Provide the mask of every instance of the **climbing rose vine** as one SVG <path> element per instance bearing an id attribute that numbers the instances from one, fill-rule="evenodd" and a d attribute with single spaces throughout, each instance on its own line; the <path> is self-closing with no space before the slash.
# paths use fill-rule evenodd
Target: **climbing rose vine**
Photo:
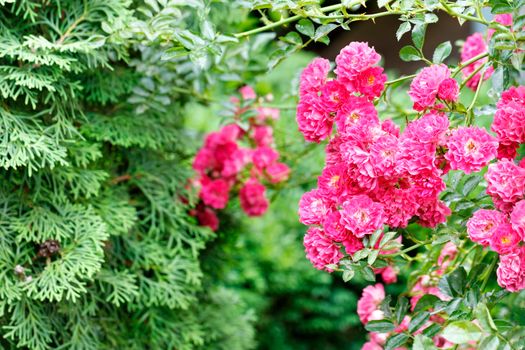
<path id="1" fill-rule="evenodd" d="M 481 349 L 525 343 L 521 336 L 501 336 L 508 330 L 495 324 L 489 308 L 509 293 L 525 290 L 525 159 L 518 152 L 525 142 L 525 89 L 518 75 L 502 84 L 496 42 L 503 32 L 522 37 L 524 17 L 517 24 L 511 14 L 497 14 L 487 32 L 471 34 L 460 46 L 460 62 L 455 67 L 444 64 L 442 54 L 447 44 L 436 48 L 433 61 L 427 60 L 413 35 L 415 47 L 401 49 L 401 58 L 407 58 L 406 52 L 412 52 L 428 64 L 413 75 L 389 81 L 380 63 L 382 57 L 366 42 L 351 42 L 339 52 L 334 64 L 323 58 L 316 58 L 301 72 L 296 117 L 298 128 L 307 142 L 325 143 L 325 164 L 317 180 L 317 187 L 303 194 L 298 205 L 299 221 L 308 226 L 304 240 L 306 255 L 316 269 L 341 273 L 346 282 L 357 273 L 374 284 L 364 288 L 357 306 L 358 317 L 371 335 L 362 349 L 406 349 L 412 346 L 419 349 Z M 398 274 L 403 268 L 409 273 L 408 288 L 392 307 L 385 285 L 399 282 Z M 401 118 L 392 119 L 392 97 L 403 93 L 411 100 L 411 109 L 403 110 Z M 485 93 L 492 101 L 483 104 L 478 100 L 485 82 Z M 511 55 L 523 55 L 523 50 L 508 49 Z"/>

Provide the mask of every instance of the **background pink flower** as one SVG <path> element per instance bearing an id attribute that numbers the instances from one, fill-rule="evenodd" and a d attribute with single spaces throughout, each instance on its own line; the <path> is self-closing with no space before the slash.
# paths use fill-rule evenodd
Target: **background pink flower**
<path id="1" fill-rule="evenodd" d="M 361 298 L 358 300 L 357 307 L 357 312 L 362 323 L 366 325 L 371 319 L 377 320 L 383 318 L 383 313 L 379 310 L 379 306 L 381 302 L 385 299 L 385 292 L 384 288 L 382 284 L 378 283 L 379 284 L 367 286 L 363 289 Z"/>
<path id="2" fill-rule="evenodd" d="M 239 191 L 239 195 L 241 207 L 246 213 L 249 216 L 260 216 L 264 214 L 268 208 L 269 204 L 265 194 L 265 188 L 257 179 L 251 178 L 244 185 Z"/>
<path id="3" fill-rule="evenodd" d="M 228 183 L 223 179 L 217 179 L 213 180 L 208 180 L 203 182 L 200 193 L 200 197 L 205 204 L 213 208 L 218 209 L 223 209 L 226 205 L 228 201 L 229 197 L 229 193 L 230 187 Z"/>

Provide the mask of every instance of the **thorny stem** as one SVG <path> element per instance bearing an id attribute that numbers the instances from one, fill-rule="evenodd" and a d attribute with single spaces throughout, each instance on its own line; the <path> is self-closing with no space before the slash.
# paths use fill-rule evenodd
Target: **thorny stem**
<path id="1" fill-rule="evenodd" d="M 462 82 L 459 87 L 459 90 L 463 89 L 463 88 L 477 73 L 483 69 L 486 64 L 486 63 L 481 65 L 476 69 L 464 80 Z M 481 83 L 481 82 L 482 81 L 478 82 Z"/>
<path id="2" fill-rule="evenodd" d="M 424 241 L 416 244 L 403 250 L 399 251 L 395 253 L 389 254 L 383 254 L 380 256 L 387 257 L 393 257 L 404 254 L 408 252 L 416 249 L 420 247 L 428 244 L 432 242 L 432 241 L 428 240 L 430 241 Z"/>
<path id="3" fill-rule="evenodd" d="M 483 80 L 486 69 L 481 73 L 481 74 L 479 82 L 475 92 L 475 94 L 471 103 L 467 109 L 467 116 L 466 120 L 467 126 L 473 125 L 472 124 L 474 119 L 474 115 L 471 111 L 478 97 L 481 86 L 483 84 Z"/>
<path id="4" fill-rule="evenodd" d="M 467 66 L 475 62 L 488 56 L 489 55 L 488 52 L 484 52 L 486 53 L 483 53 L 473 57 L 470 59 L 464 62 L 462 62 L 454 69 L 452 73 L 452 77 L 454 77 L 463 69 Z"/>
<path id="5" fill-rule="evenodd" d="M 305 16 L 299 15 L 295 15 L 290 17 L 282 19 L 276 22 L 271 23 L 264 26 L 260 27 L 247 31 L 239 33 L 233 35 L 238 38 L 244 37 L 262 32 L 293 22 L 298 21 Z M 345 7 L 343 4 L 337 4 L 323 7 L 319 9 L 322 13 L 334 11 Z M 348 5 L 349 7 L 363 3 L 362 1 L 358 0 Z"/>

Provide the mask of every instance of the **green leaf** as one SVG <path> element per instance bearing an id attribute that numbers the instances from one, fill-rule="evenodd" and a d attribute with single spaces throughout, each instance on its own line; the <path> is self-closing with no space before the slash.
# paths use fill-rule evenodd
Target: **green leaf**
<path id="1" fill-rule="evenodd" d="M 393 0 L 379 0 L 377 1 L 378 7 L 378 8 L 382 8 L 383 7 L 387 4 L 391 2 Z"/>
<path id="2" fill-rule="evenodd" d="M 370 251 L 369 249 L 363 249 L 356 252 L 352 255 L 352 259 L 355 263 L 356 262 L 363 259 L 367 257 Z"/>
<path id="3" fill-rule="evenodd" d="M 480 349 L 487 350 L 496 350 L 500 347 L 500 342 L 497 336 L 495 335 L 490 335 L 482 340 L 479 344 L 478 348 Z"/>
<path id="4" fill-rule="evenodd" d="M 280 40 L 290 43 L 294 45 L 302 45 L 303 43 L 303 41 L 301 37 L 297 32 L 292 31 L 288 33 L 284 37 L 280 37 Z"/>
<path id="5" fill-rule="evenodd" d="M 368 257 L 367 261 L 369 265 L 373 265 L 377 258 L 379 254 L 379 250 L 372 250 L 368 256 Z"/>
<path id="6" fill-rule="evenodd" d="M 480 325 L 485 331 L 490 332 L 497 331 L 497 328 L 493 320 L 487 307 L 484 303 L 479 303 L 474 310 L 474 314 L 479 322 Z"/>
<path id="7" fill-rule="evenodd" d="M 335 24 L 327 24 L 319 27 L 315 30 L 315 34 L 313 38 L 315 42 L 320 41 L 320 39 L 326 36 L 333 30 L 339 26 Z"/>
<path id="8" fill-rule="evenodd" d="M 362 274 L 364 279 L 371 282 L 375 282 L 376 281 L 376 277 L 373 271 L 370 267 L 366 266 L 362 269 Z"/>
<path id="9" fill-rule="evenodd" d="M 374 321 L 370 321 L 365 325 L 365 329 L 370 332 L 385 333 L 387 333 L 394 330 L 395 328 L 394 324 L 391 321 L 387 320 L 372 320 Z"/>
<path id="10" fill-rule="evenodd" d="M 481 330 L 477 325 L 470 321 L 457 321 L 448 325 L 443 331 L 442 336 L 447 340 L 455 344 L 462 344 L 466 343 L 470 341 L 477 341 L 481 338 L 483 334 Z"/>
<path id="11" fill-rule="evenodd" d="M 452 49 L 452 46 L 449 40 L 438 45 L 433 54 L 433 63 L 438 64 L 442 63 L 450 54 Z"/>
<path id="12" fill-rule="evenodd" d="M 377 230 L 371 235 L 370 240 L 369 247 L 373 249 L 374 249 L 375 246 L 378 240 L 382 233 L 382 231 L 381 230 Z"/>
<path id="13" fill-rule="evenodd" d="M 466 272 L 464 268 L 460 266 L 455 270 L 449 274 L 442 277 L 438 284 L 440 291 L 449 296 L 453 297 L 464 294 L 464 289 L 466 282 Z"/>
<path id="14" fill-rule="evenodd" d="M 467 196 L 478 186 L 480 182 L 483 178 L 481 175 L 476 174 L 469 177 L 465 182 L 463 186 L 462 192 L 465 197 L 469 197 Z"/>
<path id="15" fill-rule="evenodd" d="M 353 269 L 348 269 L 343 271 L 342 278 L 344 282 L 348 282 L 349 281 L 354 277 L 355 273 Z"/>
<path id="16" fill-rule="evenodd" d="M 398 299 L 395 310 L 395 317 L 397 324 L 400 324 L 404 318 L 407 312 L 408 308 L 408 299 L 404 297 L 400 296 Z"/>
<path id="17" fill-rule="evenodd" d="M 396 37 L 399 42 L 402 37 L 403 37 L 403 35 L 411 30 L 411 26 L 410 22 L 403 22 L 399 27 L 396 33 Z"/>
<path id="18" fill-rule="evenodd" d="M 387 350 L 392 350 L 397 348 L 405 344 L 409 337 L 407 334 L 403 333 L 399 333 L 392 336 L 387 339 L 384 349 Z"/>
<path id="19" fill-rule="evenodd" d="M 430 309 L 434 307 L 436 303 L 441 300 L 436 296 L 431 294 L 426 294 L 422 296 L 422 297 L 418 302 L 415 307 L 414 312 L 418 312 Z"/>
<path id="20" fill-rule="evenodd" d="M 414 340 L 413 346 L 412 350 L 436 350 L 437 348 L 434 344 L 433 340 L 421 334 L 417 334 Z"/>
<path id="21" fill-rule="evenodd" d="M 409 45 L 407 45 L 402 48 L 399 53 L 400 57 L 402 60 L 407 62 L 412 61 L 417 61 L 421 60 L 421 56 L 419 51 L 413 46 Z"/>
<path id="22" fill-rule="evenodd" d="M 513 9 L 508 0 L 490 0 L 489 2 L 491 9 L 491 13 L 496 14 L 501 14 L 508 13 L 512 12 Z"/>
<path id="23" fill-rule="evenodd" d="M 315 28 L 313 22 L 308 19 L 302 19 L 296 24 L 296 28 L 298 32 L 306 36 L 312 38 L 315 34 Z"/>
<path id="24" fill-rule="evenodd" d="M 430 317 L 430 313 L 426 311 L 423 311 L 423 312 L 416 314 L 411 320 L 408 327 L 408 332 L 413 333 L 422 327 L 425 323 Z"/>
<path id="25" fill-rule="evenodd" d="M 426 23 L 419 23 L 414 26 L 414 27 L 412 31 L 412 40 L 414 44 L 415 47 L 421 50 L 424 44 L 425 37 L 427 25 Z"/>
<path id="26" fill-rule="evenodd" d="M 439 333 L 440 332 L 442 327 L 440 324 L 434 323 L 428 327 L 423 330 L 423 334 L 428 337 L 432 337 Z"/>

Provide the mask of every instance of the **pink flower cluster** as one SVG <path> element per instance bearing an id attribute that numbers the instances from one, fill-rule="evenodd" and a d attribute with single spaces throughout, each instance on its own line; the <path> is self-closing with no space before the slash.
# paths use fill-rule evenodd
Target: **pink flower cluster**
<path id="1" fill-rule="evenodd" d="M 252 87 L 246 86 L 239 90 L 242 100 L 242 109 L 238 98 L 232 98 L 233 103 L 237 103 L 235 114 L 236 120 L 243 114 L 253 110 L 255 116 L 249 118 L 248 128 L 244 129 L 235 123 L 226 125 L 216 132 L 212 132 L 206 136 L 203 147 L 198 151 L 193 163 L 193 168 L 199 176 L 194 182 L 199 189 L 200 202 L 193 213 L 201 225 L 208 226 L 213 230 L 217 230 L 219 223 L 215 210 L 224 209 L 229 201 L 231 192 L 238 191 L 241 207 L 248 216 L 262 216 L 268 208 L 269 203 L 266 197 L 266 187 L 261 183 L 265 181 L 274 184 L 284 181 L 288 178 L 290 171 L 287 165 L 278 161 L 280 155 L 273 147 L 273 130 L 271 122 L 279 117 L 279 110 L 257 106 L 256 95 Z"/>
<path id="2" fill-rule="evenodd" d="M 488 170 L 485 175 L 487 186 L 486 192 L 491 196 L 496 209 L 492 210 L 483 209 L 476 211 L 467 223 L 467 231 L 471 240 L 485 246 L 489 246 L 500 255 L 500 263 L 497 271 L 498 283 L 509 291 L 516 291 L 525 289 L 525 247 L 522 243 L 525 239 L 525 160 L 517 164 L 515 159 L 519 145 L 525 143 L 525 86 L 511 88 L 503 93 L 497 105 L 497 109 L 491 129 L 497 134 L 500 143 L 511 149 L 499 155 L 500 160 L 496 163 L 489 165 Z"/>
<path id="3" fill-rule="evenodd" d="M 313 225 L 308 231 L 304 241 L 308 257 L 317 269 L 325 269 L 327 264 L 336 264 L 343 257 L 342 248 L 350 255 L 363 248 L 362 239 L 387 225 L 391 228 L 406 227 L 410 220 L 417 220 L 422 226 L 433 227 L 445 221 L 451 210 L 439 198 L 439 194 L 446 188 L 441 176 L 446 171 L 444 154 L 448 142 L 449 120 L 443 113 L 432 111 L 408 124 L 404 132 L 400 133 L 399 128 L 390 120 L 381 122 L 371 99 L 382 92 L 384 80 L 381 70 L 374 70 L 380 57 L 367 43 L 350 43 L 337 57 L 336 79 L 329 79 L 330 66 L 327 60 L 316 58 L 302 73 L 300 83 L 300 100 L 297 110 L 299 128 L 306 140 L 318 142 L 323 139 L 330 138 L 326 151 L 326 164 L 318 180 L 318 188 L 304 194 L 299 204 L 299 218 L 304 225 Z M 492 158 L 496 149 L 480 130 L 466 131 L 458 130 L 456 138 L 452 138 L 450 156 L 455 167 L 474 170 Z M 355 80 L 372 71 L 377 72 L 372 82 L 381 82 L 373 94 Z M 436 65 L 437 70 L 448 70 L 438 78 L 430 79 L 438 85 L 449 78 L 448 68 Z M 457 98 L 457 92 L 447 93 L 440 98 L 453 100 Z M 425 104 L 425 108 L 434 105 L 435 99 Z M 439 97 L 439 85 L 434 95 Z M 421 76 L 419 86 L 424 86 Z M 333 135 L 333 123 L 337 129 Z"/>

